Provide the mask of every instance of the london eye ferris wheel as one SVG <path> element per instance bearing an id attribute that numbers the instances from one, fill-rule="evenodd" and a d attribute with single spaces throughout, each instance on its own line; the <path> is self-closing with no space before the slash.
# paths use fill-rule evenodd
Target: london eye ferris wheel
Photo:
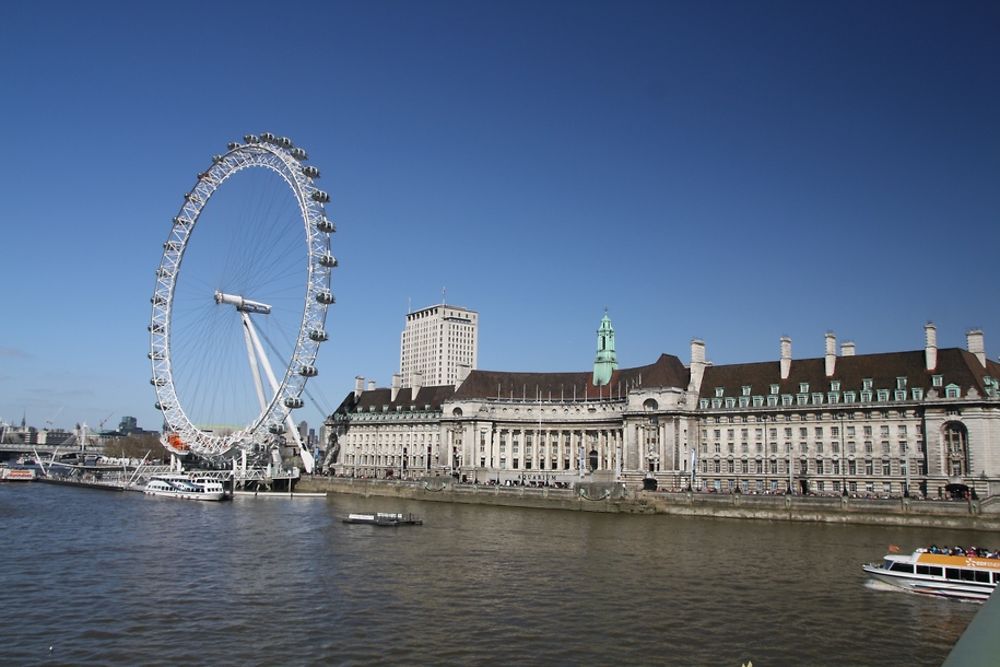
<path id="1" fill-rule="evenodd" d="M 156 273 L 149 330 L 153 385 L 165 424 L 164 445 L 175 454 L 192 453 L 216 461 L 246 454 L 253 461 L 271 461 L 283 451 L 298 454 L 307 473 L 315 464 L 295 425 L 294 412 L 303 407 L 306 382 L 317 375 L 316 359 L 320 345 L 328 339 L 325 323 L 328 307 L 335 302 L 330 288 L 331 272 L 337 263 L 329 248 L 335 227 L 325 211 L 330 196 L 315 185 L 320 170 L 306 163 L 309 155 L 287 138 L 265 133 L 228 144 L 228 151 L 213 157 L 211 166 L 200 174 L 173 220 Z"/>

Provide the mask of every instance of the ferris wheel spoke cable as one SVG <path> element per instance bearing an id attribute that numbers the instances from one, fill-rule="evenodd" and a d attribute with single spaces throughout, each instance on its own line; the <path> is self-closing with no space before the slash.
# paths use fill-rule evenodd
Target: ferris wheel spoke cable
<path id="1" fill-rule="evenodd" d="M 326 405 L 322 405 L 314 398 L 309 389 L 306 387 L 302 390 L 312 402 L 315 407 L 319 410 L 321 414 L 329 414 L 329 410 L 326 409 Z M 279 352 L 274 344 L 266 334 L 258 330 L 259 335 L 278 358 L 281 363 L 286 363 L 281 357 Z"/>

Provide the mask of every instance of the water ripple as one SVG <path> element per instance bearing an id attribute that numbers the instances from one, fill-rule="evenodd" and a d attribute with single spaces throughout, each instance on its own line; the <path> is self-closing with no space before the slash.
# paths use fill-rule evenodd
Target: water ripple
<path id="1" fill-rule="evenodd" d="M 737 665 L 751 658 L 758 665 L 939 664 L 979 607 L 866 587 L 859 563 L 880 557 L 886 545 L 976 541 L 975 536 L 952 531 L 753 522 L 675 517 L 640 517 L 424 503 L 344 496 L 323 500 L 267 500 L 240 498 L 226 504 L 205 504 L 37 485 L 0 487 L 5 573 L 0 599 L 4 615 L 4 662 L 27 665 L 242 664 L 365 665 L 391 663 L 450 665 L 523 663 L 538 664 Z M 392 529 L 344 525 L 338 519 L 351 511 L 415 511 L 426 519 L 423 527 Z"/>

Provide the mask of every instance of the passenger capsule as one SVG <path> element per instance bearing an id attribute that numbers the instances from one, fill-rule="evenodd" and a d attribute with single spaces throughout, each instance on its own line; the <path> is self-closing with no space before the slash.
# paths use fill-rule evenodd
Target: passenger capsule
<path id="1" fill-rule="evenodd" d="M 328 203 L 330 200 L 329 194 L 324 191 L 320 190 L 315 190 L 312 194 L 312 199 L 320 203 Z"/>
<path id="2" fill-rule="evenodd" d="M 163 351 L 159 350 L 152 351 L 147 353 L 147 357 L 151 360 L 161 360 L 165 358 Z"/>
<path id="3" fill-rule="evenodd" d="M 159 402 L 155 402 L 154 405 L 155 409 L 159 410 L 163 410 L 168 409 L 169 406 L 165 406 L 165 405 Z"/>
<path id="4" fill-rule="evenodd" d="M 193 203 L 198 204 L 202 203 L 202 199 L 195 193 L 191 192 L 184 195 L 184 199 L 188 201 Z"/>
<path id="5" fill-rule="evenodd" d="M 327 254 L 320 257 L 319 261 L 320 265 L 326 267 L 330 268 L 334 268 L 338 266 L 338 261 L 332 254 Z"/>
<path id="6" fill-rule="evenodd" d="M 317 167 L 309 165 L 311 166 L 304 166 L 302 169 L 302 173 L 306 176 L 315 179 L 320 177 L 320 171 Z"/>
<path id="7" fill-rule="evenodd" d="M 331 292 L 327 291 L 323 291 L 316 295 L 316 300 L 320 303 L 326 305 L 330 305 L 335 303 L 335 297 Z"/>
<path id="8" fill-rule="evenodd" d="M 212 158 L 212 162 L 216 164 L 217 164 L 223 161 L 224 157 L 225 156 L 219 155 L 213 155 Z"/>
<path id="9" fill-rule="evenodd" d="M 164 331 L 164 326 L 158 323 L 156 324 L 152 324 L 147 326 L 147 331 L 153 334 L 162 334 Z"/>
<path id="10" fill-rule="evenodd" d="M 229 142 L 227 145 L 227 149 L 231 151 L 241 147 L 241 146 L 242 145 L 237 142 Z"/>
<path id="11" fill-rule="evenodd" d="M 167 277 L 170 275 L 170 271 L 160 266 L 156 271 L 156 277 L 161 278 Z"/>
<path id="12" fill-rule="evenodd" d="M 276 137 L 272 133 L 268 132 L 264 132 L 260 134 L 260 138 L 263 142 L 267 142 L 271 143 L 275 141 Z"/>
<path id="13" fill-rule="evenodd" d="M 170 241 L 164 242 L 163 246 L 165 250 L 172 251 L 176 252 L 180 250 L 181 246 L 180 242 L 172 240 Z"/>
<path id="14" fill-rule="evenodd" d="M 311 340 L 319 342 L 323 342 L 328 340 L 328 336 L 327 332 L 323 329 L 314 329 L 310 331 L 309 336 Z"/>
<path id="15" fill-rule="evenodd" d="M 293 148 L 290 152 L 292 157 L 300 161 L 304 161 L 308 159 L 308 156 L 305 150 L 301 148 Z"/>
<path id="16" fill-rule="evenodd" d="M 150 383 L 154 386 L 160 387 L 165 386 L 167 382 L 166 378 L 160 377 L 155 377 L 150 380 Z"/>
<path id="17" fill-rule="evenodd" d="M 285 432 L 285 427 L 281 424 L 273 424 L 269 426 L 269 431 L 273 434 L 281 434 Z"/>
<path id="18" fill-rule="evenodd" d="M 284 401 L 285 406 L 291 409 L 297 409 L 303 407 L 304 403 L 302 399 L 297 397 L 287 397 Z"/>
<path id="19" fill-rule="evenodd" d="M 151 297 L 150 302 L 154 305 L 162 305 L 166 303 L 166 298 L 163 296 L 158 294 Z"/>
<path id="20" fill-rule="evenodd" d="M 246 143 L 250 143 L 254 144 L 259 143 L 260 139 L 255 135 L 249 134 L 244 136 L 244 140 Z"/>
<path id="21" fill-rule="evenodd" d="M 315 366 L 305 365 L 300 368 L 299 374 L 305 377 L 314 377 L 318 375 L 318 371 Z"/>
<path id="22" fill-rule="evenodd" d="M 291 139 L 287 137 L 279 137 L 276 142 L 280 146 L 289 149 L 291 149 L 294 145 Z"/>
<path id="23" fill-rule="evenodd" d="M 330 233 L 334 232 L 336 228 L 334 223 L 330 220 L 323 216 L 316 224 L 317 229 L 321 232 Z"/>

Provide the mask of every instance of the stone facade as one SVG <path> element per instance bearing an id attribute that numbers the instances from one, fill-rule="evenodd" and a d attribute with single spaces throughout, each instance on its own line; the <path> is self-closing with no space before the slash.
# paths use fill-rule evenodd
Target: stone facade
<path id="1" fill-rule="evenodd" d="M 1000 494 L 1000 364 L 986 360 L 981 332 L 969 332 L 968 349 L 937 349 L 935 329 L 928 325 L 925 350 L 856 356 L 853 344 L 845 343 L 837 356 L 835 337 L 828 333 L 824 358 L 794 360 L 790 339 L 782 339 L 778 361 L 715 366 L 706 361 L 704 342 L 693 340 L 688 364 L 666 353 L 648 366 L 613 370 L 606 384 L 594 385 L 592 373 L 514 373 L 476 370 L 455 384 L 428 386 L 384 388 L 351 393 L 328 421 L 338 438 L 339 456 L 328 472 L 352 477 L 413 478 L 442 473 L 476 483 L 573 483 L 596 480 L 620 480 L 637 484 L 654 478 L 661 489 L 756 493 L 795 493 L 929 496 L 969 490 L 980 496 Z"/>

